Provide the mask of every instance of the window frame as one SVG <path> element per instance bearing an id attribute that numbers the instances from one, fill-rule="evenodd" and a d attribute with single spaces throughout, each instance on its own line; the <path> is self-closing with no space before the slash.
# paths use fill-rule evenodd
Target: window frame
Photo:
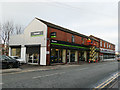
<path id="1" fill-rule="evenodd" d="M 72 43 L 76 42 L 75 41 L 75 37 L 76 36 L 72 35 Z"/>
<path id="2" fill-rule="evenodd" d="M 82 41 L 82 44 L 84 44 L 84 38 L 82 36 L 82 40 L 81 38 Z"/>
<path id="3" fill-rule="evenodd" d="M 108 42 L 107 44 L 107 49 L 108 47 Z"/>
<path id="4" fill-rule="evenodd" d="M 100 47 L 102 47 L 102 39 L 100 42 Z"/>
<path id="5" fill-rule="evenodd" d="M 109 48 L 111 48 L 111 44 L 109 44 Z"/>
<path id="6" fill-rule="evenodd" d="M 106 44 L 104 41 L 104 47 L 105 49 L 105 44 Z"/>

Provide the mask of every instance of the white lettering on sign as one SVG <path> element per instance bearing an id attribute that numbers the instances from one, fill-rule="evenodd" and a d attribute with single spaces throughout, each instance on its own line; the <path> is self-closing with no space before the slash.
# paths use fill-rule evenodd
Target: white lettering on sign
<path id="1" fill-rule="evenodd" d="M 58 42 L 53 40 L 52 40 L 52 42 Z"/>
<path id="2" fill-rule="evenodd" d="M 43 31 L 39 31 L 35 32 L 31 32 L 31 36 L 34 37 L 35 36 L 39 36 L 43 35 Z"/>

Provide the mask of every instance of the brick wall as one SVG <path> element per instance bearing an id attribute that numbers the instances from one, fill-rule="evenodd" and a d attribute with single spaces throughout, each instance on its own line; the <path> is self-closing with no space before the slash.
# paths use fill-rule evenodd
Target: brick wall
<path id="1" fill-rule="evenodd" d="M 89 36 L 94 38 L 98 40 L 99 40 L 99 44 L 100 48 L 108 49 L 113 50 L 115 50 L 115 45 L 109 42 L 103 40 L 94 36 Z M 101 43 L 100 43 L 102 40 L 102 46 L 100 45 Z M 105 46 L 104 48 L 104 44 L 105 42 Z M 107 46 L 108 43 L 108 48 Z M 109 46 L 110 44 L 110 48 Z"/>
<path id="2" fill-rule="evenodd" d="M 74 36 L 75 42 L 73 43 L 78 44 L 83 44 L 84 41 L 84 45 L 88 45 L 87 40 L 87 38 L 75 35 L 68 33 L 63 31 L 52 28 L 48 27 L 48 35 L 49 33 L 48 38 L 50 38 L 50 33 L 52 32 L 56 32 L 56 36 L 58 36 L 53 39 L 63 41 L 70 42 L 71 44 L 72 40 L 72 35 Z M 98 47 L 100 46 L 96 43 L 99 43 L 93 40 L 94 41 L 92 42 L 97 44 L 97 48 Z"/>

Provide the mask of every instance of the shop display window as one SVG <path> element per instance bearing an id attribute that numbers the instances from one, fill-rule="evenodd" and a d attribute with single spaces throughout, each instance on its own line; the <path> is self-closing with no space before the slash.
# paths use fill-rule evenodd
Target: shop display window
<path id="1" fill-rule="evenodd" d="M 51 58 L 50 62 L 53 63 L 63 63 L 62 60 L 62 49 L 51 48 Z"/>
<path id="2" fill-rule="evenodd" d="M 20 58 L 21 54 L 21 48 L 12 48 L 11 56 L 19 56 Z"/>

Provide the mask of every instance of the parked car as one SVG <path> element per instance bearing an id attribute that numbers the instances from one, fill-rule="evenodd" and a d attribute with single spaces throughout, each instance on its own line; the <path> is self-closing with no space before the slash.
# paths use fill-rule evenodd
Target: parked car
<path id="1" fill-rule="evenodd" d="M 24 60 L 17 56 L 9 56 L 12 57 L 14 59 L 15 59 L 21 63 L 19 64 L 24 64 L 26 62 Z"/>
<path id="2" fill-rule="evenodd" d="M 0 65 L 1 67 L 0 68 L 18 68 L 20 66 L 20 62 L 8 56 L 2 55 L 0 55 Z"/>

